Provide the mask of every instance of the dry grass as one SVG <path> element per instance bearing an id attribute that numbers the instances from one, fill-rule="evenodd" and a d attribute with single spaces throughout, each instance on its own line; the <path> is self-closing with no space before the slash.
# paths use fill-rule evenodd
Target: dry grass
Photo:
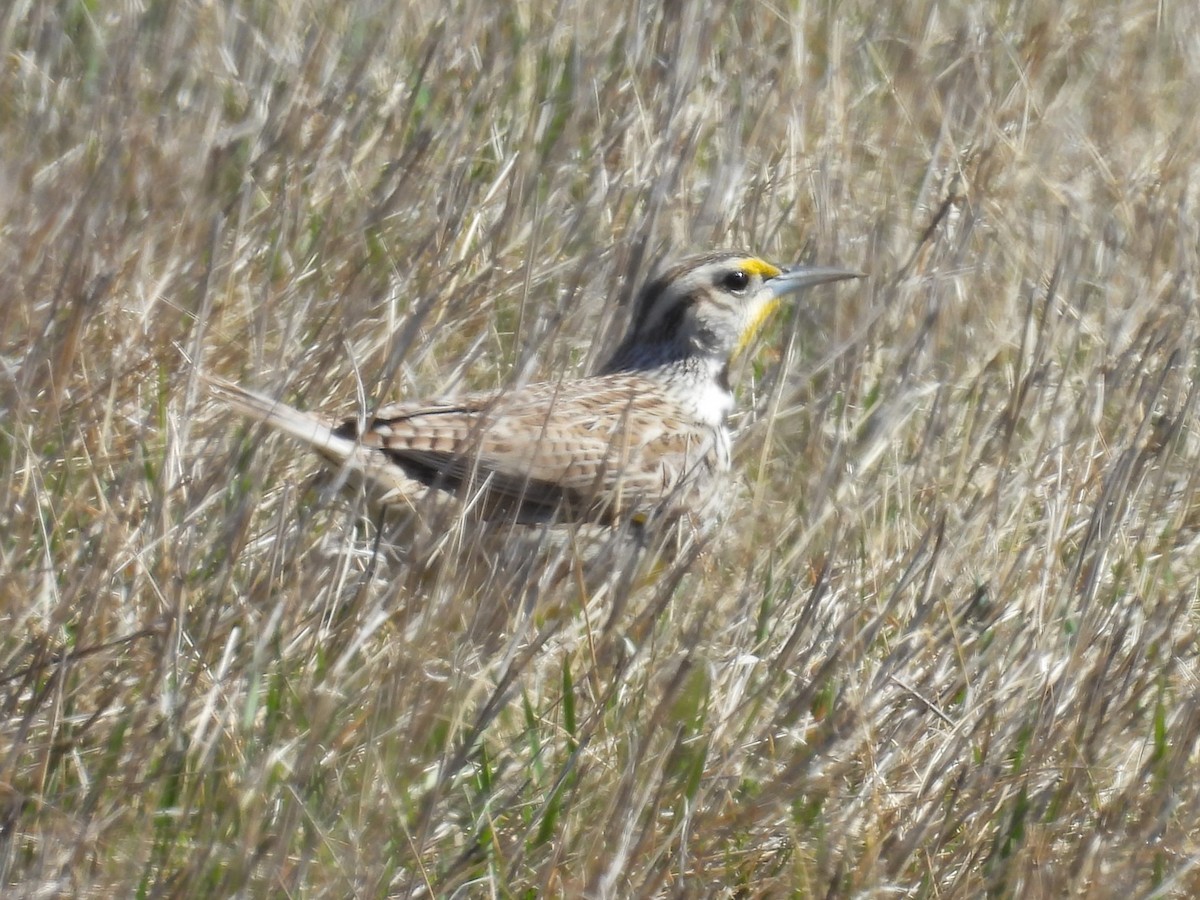
<path id="1" fill-rule="evenodd" d="M 1197 586 L 1200 564 L 1197 394 L 1200 14 L 1187 2 L 881 4 L 484 2 L 16 2 L 0 13 L 0 486 L 0 880 L 10 896 L 514 896 L 545 895 L 1193 896 L 1200 892 L 1200 820 Z M 528 591 L 511 567 L 422 560 L 356 503 L 313 483 L 316 459 L 231 417 L 202 394 L 198 369 L 278 392 L 303 405 L 352 410 L 355 402 L 585 373 L 614 342 L 631 288 L 659 256 L 723 245 L 864 268 L 870 282 L 814 293 L 741 376 L 740 495 L 721 540 L 699 556 L 594 597 L 567 586 Z"/>

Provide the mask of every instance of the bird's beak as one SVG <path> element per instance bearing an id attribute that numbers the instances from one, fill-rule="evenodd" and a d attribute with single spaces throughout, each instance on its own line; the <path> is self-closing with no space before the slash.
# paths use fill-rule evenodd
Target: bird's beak
<path id="1" fill-rule="evenodd" d="M 784 297 L 816 285 L 862 277 L 863 273 L 839 268 L 810 266 L 793 266 L 764 281 L 765 295 L 759 295 L 761 302 L 752 313 L 740 336 L 731 358 L 737 358 L 755 336 L 763 323 L 779 305 Z"/>
<path id="2" fill-rule="evenodd" d="M 863 273 L 840 268 L 813 266 L 795 266 L 783 270 L 781 274 L 770 279 L 765 283 L 774 298 L 779 298 L 813 286 L 844 280 L 864 277 Z"/>

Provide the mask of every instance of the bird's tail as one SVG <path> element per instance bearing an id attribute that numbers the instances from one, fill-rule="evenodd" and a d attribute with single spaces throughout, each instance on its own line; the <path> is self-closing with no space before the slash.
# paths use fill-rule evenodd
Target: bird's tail
<path id="1" fill-rule="evenodd" d="M 332 424 L 319 416 L 299 410 L 271 397 L 213 376 L 204 376 L 210 390 L 236 412 L 264 423 L 276 430 L 299 439 L 330 460 L 340 463 L 349 461 L 356 462 L 360 446 L 354 439 L 338 434 Z"/>

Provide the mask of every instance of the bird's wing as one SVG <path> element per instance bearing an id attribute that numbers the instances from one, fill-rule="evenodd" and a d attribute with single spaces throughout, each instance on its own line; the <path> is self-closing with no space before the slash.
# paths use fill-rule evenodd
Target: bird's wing
<path id="1" fill-rule="evenodd" d="M 210 376 L 210 388 L 238 411 L 305 442 L 328 459 L 350 467 L 404 497 L 414 483 L 453 492 L 465 486 L 482 489 L 492 503 L 499 501 L 502 514 L 536 521 L 565 506 L 582 513 L 603 505 L 606 517 L 657 502 L 680 484 L 690 467 L 707 456 L 712 442 L 711 432 L 695 424 L 658 386 L 641 379 L 622 379 L 609 377 L 557 384 L 543 383 L 501 394 L 469 394 L 441 403 L 406 403 L 380 408 L 365 424 L 354 418 L 337 425 L 317 414 L 300 411 L 267 396 Z"/>
<path id="2" fill-rule="evenodd" d="M 695 459 L 711 436 L 693 424 L 657 386 L 641 381 L 608 378 L 571 382 L 564 385 L 541 384 L 497 396 L 471 395 L 454 405 L 430 406 L 404 404 L 379 410 L 359 436 L 356 423 L 346 422 L 343 434 L 358 436 L 363 445 L 382 451 L 414 477 L 450 490 L 466 484 L 482 486 L 490 496 L 505 497 L 522 505 L 542 508 L 603 502 L 615 514 L 626 504 L 657 500 L 673 488 L 682 474 L 685 459 Z"/>

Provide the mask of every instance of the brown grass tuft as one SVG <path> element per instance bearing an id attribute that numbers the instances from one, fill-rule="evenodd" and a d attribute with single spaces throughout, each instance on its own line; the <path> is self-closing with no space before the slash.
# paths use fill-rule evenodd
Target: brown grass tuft
<path id="1" fill-rule="evenodd" d="M 1197 607 L 1200 548 L 1197 389 L 1200 17 L 1189 3 L 614 4 L 516 2 L 87 3 L 13 3 L 0 16 L 0 766 L 0 883 L 11 896 L 571 896 L 1193 896 L 1200 892 Z M 598 593 L 531 580 L 517 553 L 460 564 L 454 551 L 432 558 L 313 477 L 321 466 L 289 442 L 263 436 L 207 400 L 197 377 L 204 370 L 325 409 L 587 372 L 620 334 L 630 293 L 659 256 L 725 245 L 861 268 L 872 277 L 785 318 L 741 376 L 740 498 L 718 543 L 653 573 L 646 566 Z"/>

